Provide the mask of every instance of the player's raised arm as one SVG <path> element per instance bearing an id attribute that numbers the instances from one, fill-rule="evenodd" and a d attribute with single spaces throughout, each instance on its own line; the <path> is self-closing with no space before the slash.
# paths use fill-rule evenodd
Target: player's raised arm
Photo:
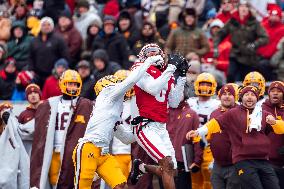
<path id="1" fill-rule="evenodd" d="M 110 98 L 113 98 L 114 100 L 122 95 L 124 95 L 130 88 L 134 86 L 141 77 L 145 74 L 147 70 L 151 65 L 156 65 L 160 63 L 158 62 L 164 61 L 162 57 L 163 56 L 158 55 L 156 56 L 152 56 L 148 58 L 142 63 L 140 64 L 132 70 L 128 77 L 120 83 L 117 84 L 114 89 L 112 94 L 111 94 Z"/>

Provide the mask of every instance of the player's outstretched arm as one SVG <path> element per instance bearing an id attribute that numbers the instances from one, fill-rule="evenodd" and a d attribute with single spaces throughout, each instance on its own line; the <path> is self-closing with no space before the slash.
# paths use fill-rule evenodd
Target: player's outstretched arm
<path id="1" fill-rule="evenodd" d="M 166 69 L 162 74 L 162 75 L 155 79 L 151 76 L 149 74 L 145 74 L 137 83 L 137 87 L 138 86 L 146 92 L 154 96 L 159 95 L 162 90 L 167 85 L 169 80 L 172 76 L 176 69 L 176 66 L 169 64 Z"/>
<path id="2" fill-rule="evenodd" d="M 118 97 L 124 96 L 125 93 L 138 82 L 139 79 L 145 74 L 147 70 L 151 65 L 155 65 L 159 63 L 157 62 L 163 61 L 163 60 L 162 56 L 158 55 L 156 56 L 152 56 L 146 59 L 144 63 L 142 63 L 138 66 L 134 68 L 126 79 L 120 83 L 116 85 L 113 92 L 111 96 L 114 100 Z"/>
<path id="3" fill-rule="evenodd" d="M 205 124 L 205 125 L 201 127 L 196 130 L 189 131 L 186 135 L 186 138 L 189 140 L 194 137 L 201 136 L 205 136 L 209 137 L 209 139 L 212 134 L 221 132 L 221 129 L 219 124 L 216 119 L 211 119 L 210 121 Z"/>
<path id="4" fill-rule="evenodd" d="M 172 108 L 177 108 L 182 100 L 183 100 L 184 86 L 186 82 L 186 77 L 178 77 L 176 85 L 171 88 L 168 99 L 169 101 L 169 106 Z"/>

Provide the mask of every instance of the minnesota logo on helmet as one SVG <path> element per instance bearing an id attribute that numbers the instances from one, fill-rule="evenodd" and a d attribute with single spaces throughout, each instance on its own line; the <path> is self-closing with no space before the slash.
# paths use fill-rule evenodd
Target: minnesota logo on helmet
<path id="1" fill-rule="evenodd" d="M 65 71 L 60 78 L 59 82 L 59 86 L 61 90 L 62 93 L 71 96 L 79 96 L 81 92 L 82 85 L 82 81 L 80 76 L 77 71 L 68 69 L 68 70 Z M 77 89 L 73 90 L 69 90 L 67 87 L 68 83 L 77 83 Z"/>
<path id="2" fill-rule="evenodd" d="M 127 78 L 130 73 L 130 71 L 128 70 L 119 70 L 113 75 L 117 77 L 121 80 L 123 80 Z M 126 92 L 125 96 L 128 100 L 129 99 L 133 96 L 135 95 L 134 87 L 131 88 L 131 89 Z"/>
<path id="3" fill-rule="evenodd" d="M 198 75 L 196 81 L 194 83 L 195 94 L 198 96 L 213 96 L 215 94 L 217 85 L 216 81 L 213 75 L 209 73 L 202 73 Z"/>
<path id="4" fill-rule="evenodd" d="M 125 79 L 119 78 L 117 76 L 111 75 L 107 75 L 109 76 L 106 76 L 97 81 L 97 82 L 94 87 L 94 89 L 97 97 L 99 94 L 103 89 L 104 88 L 108 86 L 113 85 L 122 81 L 123 80 Z"/>
<path id="5" fill-rule="evenodd" d="M 249 86 L 249 85 L 257 87 L 260 90 L 259 95 L 262 96 L 263 96 L 265 92 L 265 79 L 259 72 L 253 71 L 255 72 L 251 72 L 246 75 L 243 82 L 243 86 Z"/>

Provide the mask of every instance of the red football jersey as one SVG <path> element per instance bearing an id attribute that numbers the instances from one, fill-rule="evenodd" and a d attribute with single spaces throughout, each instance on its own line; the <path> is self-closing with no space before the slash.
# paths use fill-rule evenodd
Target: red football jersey
<path id="1" fill-rule="evenodd" d="M 171 87 L 174 83 L 174 79 L 172 76 L 168 82 L 168 85 L 163 88 L 158 95 L 154 96 L 148 93 L 136 85 L 134 86 L 136 97 L 136 101 L 140 116 L 151 119 L 157 122 L 161 122 L 165 123 L 167 121 L 168 113 L 168 97 Z M 150 66 L 147 71 L 147 73 L 151 75 L 154 79 L 158 78 L 162 73 L 159 69 L 153 66 Z"/>

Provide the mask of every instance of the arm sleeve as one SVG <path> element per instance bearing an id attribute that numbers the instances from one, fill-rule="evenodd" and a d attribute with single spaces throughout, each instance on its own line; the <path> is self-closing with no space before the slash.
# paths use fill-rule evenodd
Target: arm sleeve
<path id="1" fill-rule="evenodd" d="M 122 124 L 117 126 L 117 130 L 114 132 L 114 136 L 119 139 L 122 143 L 127 144 L 127 145 L 132 143 L 136 141 L 132 130 L 131 130 L 130 126 Z"/>
<path id="2" fill-rule="evenodd" d="M 169 106 L 172 108 L 177 108 L 182 99 L 183 99 L 184 87 L 186 81 L 186 77 L 179 77 L 177 80 L 177 84 L 171 88 L 168 99 L 169 103 Z"/>
<path id="3" fill-rule="evenodd" d="M 141 77 L 145 74 L 147 69 L 150 67 L 151 63 L 150 61 L 145 61 L 145 62 L 136 68 L 137 69 L 132 70 L 128 77 L 123 81 L 122 82 L 115 85 L 112 92 L 109 97 L 113 102 L 125 94 L 130 88 L 134 86 Z"/>
<path id="4" fill-rule="evenodd" d="M 207 136 L 209 139 L 211 135 L 215 133 L 221 132 L 221 129 L 219 124 L 217 120 L 216 119 L 212 119 L 203 126 L 197 129 L 199 136 L 203 136 L 207 135 Z"/>
<path id="5" fill-rule="evenodd" d="M 273 130 L 275 134 L 284 134 L 284 121 L 282 120 L 276 120 L 276 124 L 272 125 L 271 125 Z"/>
<path id="6" fill-rule="evenodd" d="M 154 79 L 151 75 L 147 74 L 146 74 L 137 82 L 137 86 L 139 87 L 148 93 L 154 96 L 160 94 L 161 90 L 167 85 L 169 80 L 175 71 L 176 69 L 177 68 L 173 65 L 169 64 L 167 68 L 162 74 L 161 76 L 156 79 Z"/>
<path id="7" fill-rule="evenodd" d="M 267 34 L 265 30 L 261 25 L 260 23 L 257 23 L 256 36 L 256 41 L 254 43 L 256 48 L 257 48 L 268 43 L 269 39 Z"/>

